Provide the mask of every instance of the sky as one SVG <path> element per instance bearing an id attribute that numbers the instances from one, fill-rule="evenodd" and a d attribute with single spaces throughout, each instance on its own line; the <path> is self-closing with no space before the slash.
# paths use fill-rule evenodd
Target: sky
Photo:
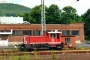
<path id="1" fill-rule="evenodd" d="M 61 9 L 66 6 L 71 6 L 77 10 L 77 14 L 80 15 L 84 14 L 90 7 L 90 0 L 79 0 L 78 2 L 75 0 L 44 0 L 46 6 L 48 7 L 52 4 L 54 4 L 59 5 L 57 6 Z M 41 0 L 0 0 L 1 1 L 5 1 L 9 3 L 13 3 L 23 5 L 27 7 L 33 8 L 34 7 L 37 5 L 40 5 L 41 4 Z"/>

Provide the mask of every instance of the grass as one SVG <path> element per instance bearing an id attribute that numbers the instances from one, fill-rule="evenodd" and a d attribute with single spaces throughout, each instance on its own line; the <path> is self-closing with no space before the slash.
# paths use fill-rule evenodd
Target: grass
<path id="1" fill-rule="evenodd" d="M 67 58 L 74 58 L 74 56 L 72 56 L 68 55 Z"/>
<path id="2" fill-rule="evenodd" d="M 77 50 L 86 50 L 86 48 L 81 46 L 77 48 L 79 49 Z"/>
<path id="3" fill-rule="evenodd" d="M 38 56 L 36 48 L 34 50 L 34 58 L 37 59 L 38 59 Z"/>
<path id="4" fill-rule="evenodd" d="M 9 56 L 7 52 L 6 55 L 7 56 L 3 56 L 3 60 L 29 60 L 40 59 L 40 56 L 38 54 L 36 49 L 34 49 L 34 55 L 29 55 L 25 54 L 21 56 L 16 55 L 15 56 L 12 52 Z M 51 53 L 51 57 L 49 58 L 53 59 L 56 59 L 56 53 L 55 55 L 54 50 L 52 50 Z M 1 58 L 2 58 L 2 57 L 1 56 Z M 44 58 L 43 57 L 43 59 L 44 59 Z"/>
<path id="5" fill-rule="evenodd" d="M 30 60 L 30 55 L 27 55 L 25 54 L 21 56 L 14 56 L 13 54 L 10 56 L 8 56 L 8 60 Z M 7 60 L 6 57 L 5 60 Z"/>
<path id="6" fill-rule="evenodd" d="M 51 53 L 52 59 L 55 59 L 56 57 L 55 52 L 54 54 L 54 50 L 52 50 Z"/>

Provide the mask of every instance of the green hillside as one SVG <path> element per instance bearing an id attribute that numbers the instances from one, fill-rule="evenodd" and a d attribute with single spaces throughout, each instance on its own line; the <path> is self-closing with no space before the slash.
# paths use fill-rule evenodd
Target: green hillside
<path id="1" fill-rule="evenodd" d="M 0 16 L 16 16 L 18 14 L 24 14 L 22 13 L 30 12 L 31 9 L 27 7 L 21 5 L 10 3 L 0 3 Z"/>

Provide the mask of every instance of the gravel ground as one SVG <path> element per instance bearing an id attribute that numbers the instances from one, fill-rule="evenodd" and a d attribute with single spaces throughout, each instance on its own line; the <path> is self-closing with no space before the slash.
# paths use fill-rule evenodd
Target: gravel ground
<path id="1" fill-rule="evenodd" d="M 60 58 L 55 60 L 57 60 L 61 59 L 62 60 L 90 60 L 90 53 L 85 53 L 87 54 L 65 54 L 57 56 Z"/>
<path id="2" fill-rule="evenodd" d="M 44 59 L 51 60 L 49 59 L 58 60 L 90 60 L 90 53 L 84 53 L 86 54 L 81 53 L 75 54 L 63 54 L 65 53 L 56 55 L 55 56 L 56 59 L 53 59 L 52 55 L 47 56 L 49 55 L 44 55 L 38 56 L 43 60 Z"/>

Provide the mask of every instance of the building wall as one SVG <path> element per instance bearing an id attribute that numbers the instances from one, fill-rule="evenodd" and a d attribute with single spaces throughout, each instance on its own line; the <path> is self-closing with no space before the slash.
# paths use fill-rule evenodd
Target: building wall
<path id="1" fill-rule="evenodd" d="M 23 36 L 9 36 L 8 40 L 9 38 L 9 42 L 23 42 Z"/>
<path id="2" fill-rule="evenodd" d="M 13 34 L 9 35 L 8 36 L 9 42 L 23 42 L 23 31 L 28 31 L 28 33 L 24 32 L 25 33 L 31 35 L 40 35 L 41 25 L 42 24 L 0 24 L 0 31 L 4 30 L 4 31 L 13 29 Z M 84 41 L 84 23 L 73 23 L 69 24 L 47 24 L 46 27 L 47 31 L 56 30 L 63 32 L 64 30 L 64 32 L 67 31 L 67 34 L 65 35 L 61 35 L 63 36 L 67 36 L 65 37 L 69 36 L 71 39 L 72 37 L 70 36 L 75 36 L 75 40 L 80 40 L 82 44 L 83 42 L 84 44 L 85 39 Z M 77 35 L 72 35 L 72 30 L 79 31 Z M 68 31 L 70 31 L 70 32 L 68 35 Z M 33 32 L 34 32 L 34 33 L 33 34 Z M 16 35 L 15 36 L 15 34 L 16 34 Z M 62 40 L 63 40 L 63 39 L 62 38 Z"/>
<path id="3" fill-rule="evenodd" d="M 75 47 L 76 45 L 75 40 L 76 40 L 75 36 L 61 36 L 61 40 L 64 44 L 64 48 L 67 48 L 69 44 L 72 44 L 72 47 Z M 65 40 L 66 38 L 70 38 L 70 42 L 68 44 Z"/>

